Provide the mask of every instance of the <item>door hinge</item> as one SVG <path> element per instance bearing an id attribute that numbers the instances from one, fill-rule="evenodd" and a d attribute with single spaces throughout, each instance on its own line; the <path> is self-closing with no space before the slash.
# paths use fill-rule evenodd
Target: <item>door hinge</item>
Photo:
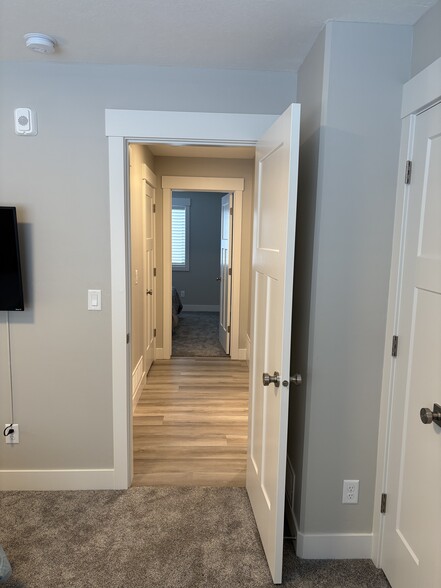
<path id="1" fill-rule="evenodd" d="M 156 268 L 153 268 L 153 276 L 156 277 L 156 272 L 157 272 Z"/>
<path id="2" fill-rule="evenodd" d="M 153 213 L 156 213 L 156 205 L 154 202 L 153 207 Z"/>
<path id="3" fill-rule="evenodd" d="M 227 332 L 230 333 L 231 329 L 229 325 L 227 328 Z"/>
<path id="4" fill-rule="evenodd" d="M 233 213 L 233 209 L 231 206 L 230 210 L 230 214 L 232 217 Z"/>
<path id="5" fill-rule="evenodd" d="M 382 493 L 381 498 L 381 508 L 380 510 L 381 514 L 385 514 L 386 513 L 387 495 L 386 493 Z"/>
<path id="6" fill-rule="evenodd" d="M 392 339 L 392 357 L 397 357 L 398 347 L 398 336 L 394 335 Z"/>
<path id="7" fill-rule="evenodd" d="M 408 160 L 406 161 L 405 176 L 405 184 L 409 184 L 411 183 L 412 167 L 412 161 Z"/>
<path id="8" fill-rule="evenodd" d="M 232 268 L 230 267 L 228 271 L 228 273 L 231 277 L 232 273 Z"/>
<path id="9" fill-rule="evenodd" d="M 130 336 L 128 333 L 126 336 L 126 344 L 129 344 L 130 340 Z"/>
<path id="10" fill-rule="evenodd" d="M 156 329 L 153 329 L 153 337 L 156 337 Z"/>

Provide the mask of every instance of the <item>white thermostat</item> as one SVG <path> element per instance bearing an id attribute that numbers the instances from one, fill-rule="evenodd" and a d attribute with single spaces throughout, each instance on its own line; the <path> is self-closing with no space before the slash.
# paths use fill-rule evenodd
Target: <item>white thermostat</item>
<path id="1" fill-rule="evenodd" d="M 15 132 L 18 135 L 36 135 L 37 133 L 36 112 L 28 108 L 18 108 L 14 110 Z"/>

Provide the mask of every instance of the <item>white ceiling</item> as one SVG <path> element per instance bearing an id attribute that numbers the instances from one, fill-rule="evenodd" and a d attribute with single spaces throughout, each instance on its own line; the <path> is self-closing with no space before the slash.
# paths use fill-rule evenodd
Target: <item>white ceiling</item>
<path id="1" fill-rule="evenodd" d="M 318 33 L 328 20 L 338 20 L 413 25 L 436 0 L 0 0 L 0 61 L 44 61 L 119 64 L 142 64 L 150 66 L 162 66 L 287 71 L 296 71 L 311 47 Z M 58 43 L 57 52 L 50 56 L 36 54 L 25 48 L 23 35 L 29 32 L 40 32 L 55 37 Z"/>

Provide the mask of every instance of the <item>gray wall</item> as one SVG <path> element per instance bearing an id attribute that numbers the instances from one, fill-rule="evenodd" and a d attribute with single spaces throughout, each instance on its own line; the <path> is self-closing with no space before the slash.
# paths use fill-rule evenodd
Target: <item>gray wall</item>
<path id="1" fill-rule="evenodd" d="M 110 254 L 107 140 L 104 133 L 104 108 L 192 110 L 223 112 L 280 113 L 292 102 L 296 91 L 296 74 L 284 73 L 111 66 L 60 65 L 34 62 L 1 64 L 0 76 L 0 204 L 17 204 L 21 229 L 27 309 L 22 313 L 11 313 L 11 332 L 15 418 L 21 427 L 19 445 L 12 447 L 0 443 L 1 469 L 33 469 L 107 468 L 113 466 L 110 286 Z M 9 420 L 11 411 L 7 371 L 5 314 L 0 312 L 0 413 L 5 423 Z M 16 137 L 13 128 L 13 110 L 22 105 L 37 110 L 39 133 L 34 137 Z M 87 288 L 100 288 L 103 293 L 103 311 L 87 312 Z"/>
<path id="2" fill-rule="evenodd" d="M 305 533 L 360 533 L 372 531 L 372 523 L 379 409 L 395 195 L 396 176 L 401 126 L 400 115 L 402 85 L 410 76 L 412 27 L 334 22 L 326 26 L 325 41 L 321 35 L 299 75 L 299 97 L 306 110 L 310 109 L 309 124 L 303 126 L 301 156 L 303 168 L 299 198 L 312 200 L 301 205 L 299 222 L 309 226 L 302 237 L 310 254 L 314 205 L 315 200 L 315 234 L 312 252 L 312 280 L 306 279 L 304 305 L 310 290 L 309 329 L 302 328 L 304 340 L 296 343 L 306 383 L 298 393 L 305 396 L 297 401 L 298 411 L 291 411 L 290 431 L 304 427 L 303 456 L 295 453 L 291 439 L 290 451 L 301 481 L 296 493 L 301 503 L 295 506 L 300 530 Z M 360 500 L 358 505 L 341 505 L 343 479 L 360 479 Z M 321 110 L 314 94 L 321 89 Z M 296 364 L 296 349 L 293 349 L 293 368 Z M 304 349 L 309 349 L 305 368 Z M 308 107 L 308 100 L 314 100 L 314 107 Z"/>
<path id="3" fill-rule="evenodd" d="M 172 284 L 178 291 L 185 290 L 185 297 L 181 299 L 185 309 L 185 305 L 219 305 L 220 291 L 219 282 L 215 280 L 220 274 L 220 240 L 221 198 L 223 194 L 210 192 L 182 192 L 173 194 L 173 199 L 187 198 L 191 201 L 190 210 L 189 271 L 172 271 Z"/>
<path id="4" fill-rule="evenodd" d="M 292 339 L 292 359 L 291 374 L 300 373 L 305 378 L 308 373 L 308 354 L 311 299 L 313 295 L 312 284 L 314 261 L 314 239 L 320 228 L 316 222 L 317 181 L 321 181 L 320 150 L 320 130 L 324 113 L 323 94 L 325 81 L 325 53 L 326 33 L 323 29 L 299 71 L 297 100 L 301 105 L 301 120 L 297 217 L 294 292 Z M 296 475 L 294 502 L 296 520 L 300 522 L 300 511 L 303 477 L 302 479 L 306 408 L 306 386 L 302 385 L 290 397 L 289 414 L 290 422 L 288 438 L 288 455 Z"/>
<path id="5" fill-rule="evenodd" d="M 422 18 L 418 21 L 414 27 L 413 47 L 412 58 L 412 76 L 415 75 L 441 56 L 441 2 L 439 2 L 424 14 Z"/>

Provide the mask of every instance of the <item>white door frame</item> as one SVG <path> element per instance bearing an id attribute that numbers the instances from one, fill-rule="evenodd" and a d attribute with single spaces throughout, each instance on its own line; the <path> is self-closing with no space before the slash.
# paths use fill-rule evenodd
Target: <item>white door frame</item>
<path id="1" fill-rule="evenodd" d="M 162 197 L 163 215 L 163 269 L 164 283 L 163 298 L 164 302 L 163 309 L 163 359 L 170 359 L 172 351 L 172 327 L 171 323 L 172 295 L 171 231 L 172 190 L 229 192 L 233 194 L 234 223 L 233 228 L 233 241 L 231 245 L 233 249 L 231 308 L 231 335 L 230 356 L 232 360 L 246 359 L 239 349 L 239 319 L 240 297 L 241 253 L 242 209 L 244 182 L 243 178 L 188 177 L 177 176 L 163 176 L 162 181 L 163 193 Z"/>
<path id="2" fill-rule="evenodd" d="M 255 146 L 258 140 L 269 126 L 277 119 L 278 115 L 202 113 L 105 109 L 105 133 L 108 139 L 111 272 L 112 375 L 113 421 L 114 468 L 113 488 L 124 489 L 130 486 L 132 479 L 132 446 L 131 399 L 130 395 L 131 377 L 128 337 L 130 330 L 130 306 L 128 281 L 129 277 L 128 254 L 128 179 L 127 146 L 129 142 L 162 143 L 178 142 L 205 145 Z"/>
<path id="3" fill-rule="evenodd" d="M 412 159 L 413 140 L 416 117 L 423 111 L 441 101 L 441 57 L 406 83 L 403 87 L 403 95 L 401 117 L 403 121 L 398 174 L 391 271 L 386 329 L 386 336 L 381 398 L 377 464 L 377 472 L 375 494 L 373 528 L 372 559 L 379 568 L 382 564 L 384 517 L 380 512 L 381 494 L 387 492 L 389 456 L 389 439 L 391 423 L 390 409 L 395 377 L 395 364 L 391 354 L 392 337 L 397 331 L 403 260 L 403 246 L 406 227 L 405 204 L 409 188 L 404 182 L 406 161 Z"/>

